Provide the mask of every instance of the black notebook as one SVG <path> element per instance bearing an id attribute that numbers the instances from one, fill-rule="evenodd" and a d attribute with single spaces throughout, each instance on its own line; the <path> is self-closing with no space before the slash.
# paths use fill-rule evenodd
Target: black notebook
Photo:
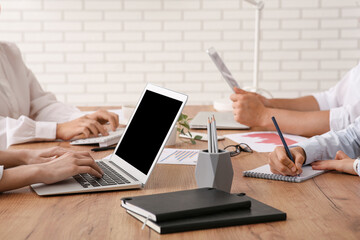
<path id="1" fill-rule="evenodd" d="M 245 196 L 243 198 L 251 201 L 251 208 L 247 209 L 241 209 L 222 211 L 217 212 L 212 214 L 196 216 L 171 220 L 162 222 L 155 222 L 151 220 L 146 220 L 146 218 L 128 210 L 128 213 L 148 226 L 160 234 L 171 233 L 195 230 L 241 225 L 286 220 L 286 213 L 267 205 L 249 197 Z"/>
<path id="2" fill-rule="evenodd" d="M 224 210 L 244 208 L 249 208 L 251 204 L 250 200 L 241 195 L 232 194 L 213 188 L 200 188 L 197 189 L 173 192 L 158 194 L 126 198 L 122 198 L 122 206 L 127 209 L 140 215 L 157 222 L 169 220 L 194 216 L 202 214 L 208 214 Z"/>

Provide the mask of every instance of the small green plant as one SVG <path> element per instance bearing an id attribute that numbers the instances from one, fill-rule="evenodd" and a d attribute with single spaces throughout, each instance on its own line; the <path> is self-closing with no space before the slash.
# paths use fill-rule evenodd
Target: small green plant
<path id="1" fill-rule="evenodd" d="M 195 136 L 194 137 L 190 131 L 189 121 L 188 123 L 188 121 L 192 119 L 185 114 L 181 113 L 181 114 L 177 122 L 177 132 L 180 134 L 182 134 L 190 137 L 190 141 L 192 144 L 196 144 L 196 141 L 194 140 L 201 140 L 202 138 L 202 136 L 197 135 Z"/>

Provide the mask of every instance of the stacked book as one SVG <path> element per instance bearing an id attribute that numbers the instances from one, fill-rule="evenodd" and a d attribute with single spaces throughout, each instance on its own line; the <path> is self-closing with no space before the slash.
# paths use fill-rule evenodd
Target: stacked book
<path id="1" fill-rule="evenodd" d="M 201 188 L 160 194 L 132 197 L 122 198 L 122 206 L 127 209 L 129 214 L 142 222 L 152 229 L 161 234 L 204 229 L 266 222 L 284 220 L 286 219 L 286 213 L 262 203 L 243 194 L 232 194 L 212 188 Z"/>

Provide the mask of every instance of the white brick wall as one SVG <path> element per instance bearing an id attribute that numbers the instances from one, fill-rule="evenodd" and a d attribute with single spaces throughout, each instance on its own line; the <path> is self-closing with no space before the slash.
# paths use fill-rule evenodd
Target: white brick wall
<path id="1" fill-rule="evenodd" d="M 218 50 L 235 76 L 243 86 L 252 84 L 253 37 L 254 9 L 248 4 L 240 0 L 1 0 L 2 11 L 0 15 L 0 40 L 16 42 L 22 50 L 26 63 L 33 71 L 45 89 L 54 92 L 61 101 L 77 105 L 117 105 L 135 102 L 145 84 L 149 82 L 189 94 L 189 104 L 211 103 L 213 99 L 225 97 L 231 92 L 204 51 L 212 45 Z M 360 60 L 360 0 L 265 0 L 262 23 L 259 86 L 268 89 L 277 97 L 295 97 L 327 89 L 337 83 L 342 75 Z"/>

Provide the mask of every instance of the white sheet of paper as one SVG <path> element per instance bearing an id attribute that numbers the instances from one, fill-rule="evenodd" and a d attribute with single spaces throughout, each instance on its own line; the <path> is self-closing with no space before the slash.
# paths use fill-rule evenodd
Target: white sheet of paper
<path id="1" fill-rule="evenodd" d="M 245 143 L 249 145 L 253 150 L 260 152 L 272 152 L 276 146 L 282 146 L 281 140 L 277 132 L 268 131 L 270 132 L 249 132 L 245 133 L 233 134 L 224 135 L 224 137 L 228 138 L 233 141 L 239 143 Z M 283 134 L 284 137 L 288 145 L 289 146 L 305 140 L 308 138 L 289 134 Z"/>
<path id="2" fill-rule="evenodd" d="M 160 164 L 171 164 L 190 165 L 196 165 L 198 156 L 199 150 L 193 149 L 180 149 L 164 148 L 164 149 L 157 163 Z M 101 159 L 106 160 L 110 160 L 112 155 L 113 154 L 111 154 Z"/>
<path id="3" fill-rule="evenodd" d="M 196 165 L 198 156 L 199 150 L 193 149 L 179 149 L 165 148 L 162 153 L 158 161 L 156 162 L 159 164 L 171 164 L 190 165 Z"/>
<path id="4" fill-rule="evenodd" d="M 110 160 L 112 155 L 113 154 L 110 154 L 106 156 L 103 158 L 98 160 Z"/>

